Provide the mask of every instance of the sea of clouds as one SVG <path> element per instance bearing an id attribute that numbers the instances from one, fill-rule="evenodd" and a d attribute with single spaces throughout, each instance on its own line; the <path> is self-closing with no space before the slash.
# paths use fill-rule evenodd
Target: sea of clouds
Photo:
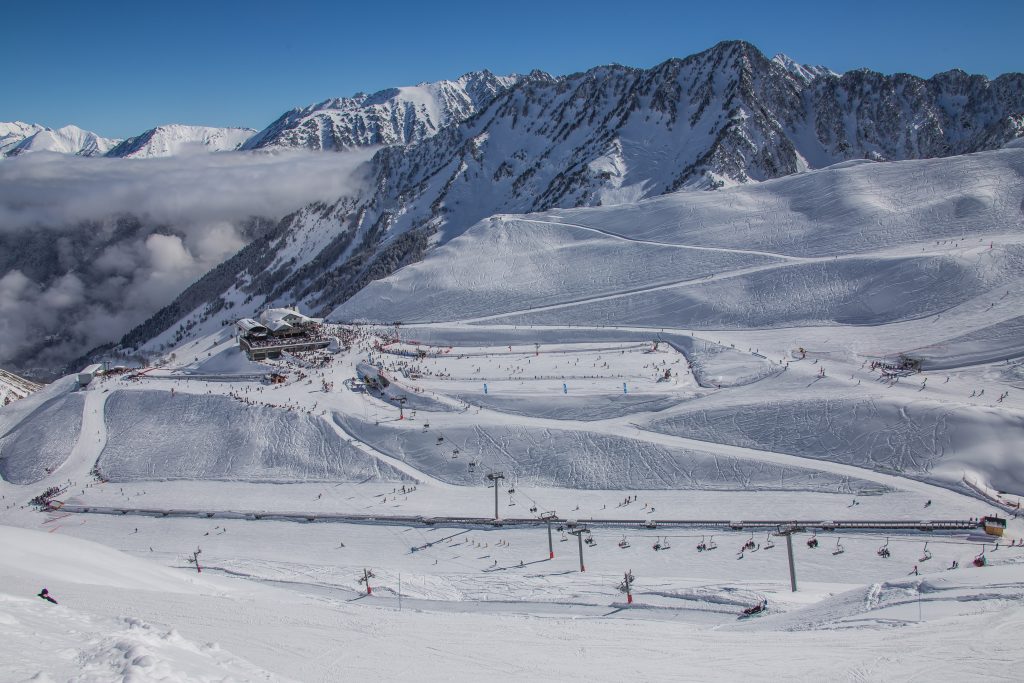
<path id="1" fill-rule="evenodd" d="M 28 370 L 58 367 L 100 344 L 113 341 L 170 302 L 189 285 L 251 241 L 252 217 L 274 221 L 314 201 L 330 201 L 359 192 L 365 183 L 366 162 L 374 151 L 366 149 L 339 153 L 286 152 L 280 153 L 198 153 L 158 159 L 123 159 L 85 158 L 49 153 L 34 153 L 0 161 L 0 244 L 8 254 L 0 256 L 0 367 Z M 136 218 L 139 229 L 124 230 L 124 216 Z"/>

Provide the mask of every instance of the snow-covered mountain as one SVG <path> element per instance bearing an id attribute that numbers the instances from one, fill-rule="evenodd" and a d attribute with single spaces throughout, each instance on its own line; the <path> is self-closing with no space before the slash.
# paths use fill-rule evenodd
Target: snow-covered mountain
<path id="1" fill-rule="evenodd" d="M 560 78 L 535 72 L 519 81 L 470 118 L 445 128 L 416 145 L 387 147 L 374 156 L 369 173 L 373 182 L 362 197 L 301 210 L 217 271 L 217 284 L 201 281 L 169 310 L 124 339 L 134 346 L 169 328 L 196 323 L 230 301 L 254 310 L 266 302 L 299 302 L 319 315 L 326 313 L 368 284 L 421 257 L 430 247 L 447 242 L 481 219 L 496 213 L 524 213 L 558 208 L 626 203 L 686 188 L 714 188 L 770 179 L 853 159 L 895 160 L 939 157 L 1000 147 L 1020 134 L 1019 120 L 1024 110 L 1024 74 L 1007 74 L 992 80 L 955 70 L 924 79 L 906 74 L 888 75 L 862 70 L 839 75 L 822 68 L 801 66 L 782 56 L 770 60 L 747 42 L 726 42 L 684 59 L 672 59 L 648 70 L 610 65 Z"/>
<path id="2" fill-rule="evenodd" d="M 294 147 L 317 150 L 336 150 L 360 146 L 407 144 L 421 141 L 433 135 L 445 126 L 463 121 L 484 107 L 519 80 L 518 76 L 497 76 L 485 70 L 466 74 L 457 79 L 389 89 L 370 94 L 359 93 L 350 98 L 336 98 L 306 107 L 291 110 L 245 143 L 244 149 Z"/>
<path id="3" fill-rule="evenodd" d="M 0 369 L 0 407 L 7 405 L 16 400 L 24 398 L 33 393 L 41 388 L 41 386 L 7 371 Z"/>
<path id="4" fill-rule="evenodd" d="M 19 122 L 0 123 L 0 156 L 15 156 L 29 152 L 44 151 L 93 157 L 102 156 L 119 143 L 119 140 L 102 137 L 73 125 L 68 125 L 58 129 L 52 129 L 34 124 L 26 124 Z"/>
<path id="5" fill-rule="evenodd" d="M 171 124 L 156 127 L 136 136 L 126 139 L 105 154 L 109 157 L 134 158 L 145 158 L 174 156 L 191 149 L 215 152 L 236 150 L 257 131 L 248 128 L 216 127 Z"/>
<path id="6" fill-rule="evenodd" d="M 8 152 L 24 140 L 38 132 L 44 130 L 44 127 L 36 124 L 29 124 L 18 121 L 12 122 L 0 122 L 0 157 L 6 156 Z"/>

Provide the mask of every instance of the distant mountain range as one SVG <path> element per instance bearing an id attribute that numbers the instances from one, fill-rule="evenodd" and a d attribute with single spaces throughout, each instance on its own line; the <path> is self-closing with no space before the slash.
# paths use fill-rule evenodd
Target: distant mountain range
<path id="1" fill-rule="evenodd" d="M 766 180 L 855 159 L 886 161 L 942 157 L 999 148 L 1024 134 L 1024 73 L 1005 74 L 993 79 L 954 70 L 925 79 L 907 74 L 887 75 L 863 69 L 838 74 L 825 67 L 800 64 L 782 54 L 770 59 L 748 42 L 728 41 L 686 58 L 669 60 L 647 70 L 612 64 L 561 77 L 540 72 L 502 77 L 484 71 L 445 81 L 332 100 L 287 112 L 265 129 L 245 137 L 244 130 L 167 126 L 114 145 L 112 140 L 67 150 L 72 153 L 118 156 L 165 156 L 196 142 L 212 150 L 273 150 L 289 148 L 331 151 L 382 145 L 366 167 L 367 185 L 351 195 L 304 207 L 261 235 L 121 340 L 124 348 L 155 348 L 270 304 L 295 303 L 317 315 L 331 311 L 370 282 L 386 276 L 491 215 L 626 203 L 684 189 L 709 189 Z M 4 124 L 3 154 L 10 154 L 43 132 L 23 124 Z"/>
<path id="2" fill-rule="evenodd" d="M 335 152 L 353 147 L 409 145 L 425 140 L 476 115 L 512 89 L 527 108 L 515 116 L 516 122 L 552 112 L 563 120 L 574 112 L 590 118 L 588 124 L 630 124 L 611 138 L 628 139 L 635 129 L 669 134 L 669 146 L 686 147 L 685 159 L 675 158 L 679 186 L 764 179 L 851 158 L 899 159 L 933 157 L 995 148 L 1024 133 L 1024 114 L 1021 110 L 1021 74 L 1006 74 L 993 80 L 954 69 L 925 79 L 907 74 L 884 75 L 864 69 L 839 74 L 825 67 L 801 64 L 781 53 L 770 60 L 749 43 L 730 41 L 684 59 L 672 59 L 648 70 L 610 65 L 559 78 L 536 70 L 527 75 L 496 76 L 487 70 L 468 73 L 459 78 L 333 99 L 288 111 L 261 131 L 175 124 L 160 126 L 125 140 L 109 139 L 71 125 L 58 129 L 20 122 L 0 123 L 0 157 L 45 150 L 82 156 L 141 157 L 173 156 L 192 146 L 214 151 L 296 148 Z M 543 105 L 555 101 L 554 94 L 574 93 L 567 109 L 549 110 Z M 525 92 L 535 91 L 540 110 L 531 116 Z M 614 101 L 616 107 L 601 109 L 601 104 Z M 642 123 L 635 112 L 645 111 Z"/>
<path id="3" fill-rule="evenodd" d="M 33 151 L 49 151 L 90 157 L 147 158 L 173 156 L 189 150 L 204 149 L 211 152 L 243 150 L 295 148 L 319 151 L 339 151 L 347 148 L 416 143 L 430 137 L 446 126 L 463 121 L 517 82 L 518 76 L 498 77 L 487 71 L 468 73 L 459 79 L 384 90 L 370 95 L 360 93 L 350 98 L 333 99 L 287 112 L 262 131 L 245 128 L 224 128 L 175 124 L 159 126 L 125 140 L 108 139 L 73 126 L 54 130 L 39 125 L 20 122 L 0 123 L 0 156 L 15 156 Z"/>

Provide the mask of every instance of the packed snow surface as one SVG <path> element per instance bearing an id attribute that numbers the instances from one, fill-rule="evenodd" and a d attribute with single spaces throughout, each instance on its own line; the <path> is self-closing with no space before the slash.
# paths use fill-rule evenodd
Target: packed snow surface
<path id="1" fill-rule="evenodd" d="M 487 219 L 340 306 L 319 330 L 329 347 L 256 363 L 246 360 L 227 328 L 169 349 L 147 367 L 99 377 L 83 389 L 69 376 L 0 410 L 0 679 L 157 679 L 330 680 L 345 678 L 675 680 L 778 676 L 806 679 L 1020 678 L 1016 634 L 1024 625 L 1024 526 L 1016 516 L 1024 489 L 1019 458 L 1024 439 L 1024 344 L 1019 333 L 1024 279 L 1024 149 L 904 164 L 857 163 L 720 193 L 680 193 L 636 204 Z M 786 539 L 772 532 L 797 520 L 793 543 L 798 592 L 790 591 Z M 1008 519 L 1004 537 L 988 536 L 976 521 L 994 513 Z M 555 512 L 550 554 L 544 512 Z M 753 618 L 741 612 L 764 601 L 768 611 Z M 33 597 L 45 585 L 61 604 Z M 620 584 L 633 573 L 631 605 Z M 956 530 L 928 531 L 933 522 L 950 522 Z M 46 510 L 28 503 L 49 490 Z M 567 519 L 589 528 L 575 539 Z"/>

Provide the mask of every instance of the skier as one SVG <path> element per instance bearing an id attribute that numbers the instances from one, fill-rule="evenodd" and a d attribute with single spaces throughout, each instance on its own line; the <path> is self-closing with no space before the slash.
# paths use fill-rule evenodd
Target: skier
<path id="1" fill-rule="evenodd" d="M 41 598 L 50 602 L 54 604 L 58 604 L 56 600 L 51 596 L 46 588 L 42 588 L 41 592 L 37 596 Z"/>

